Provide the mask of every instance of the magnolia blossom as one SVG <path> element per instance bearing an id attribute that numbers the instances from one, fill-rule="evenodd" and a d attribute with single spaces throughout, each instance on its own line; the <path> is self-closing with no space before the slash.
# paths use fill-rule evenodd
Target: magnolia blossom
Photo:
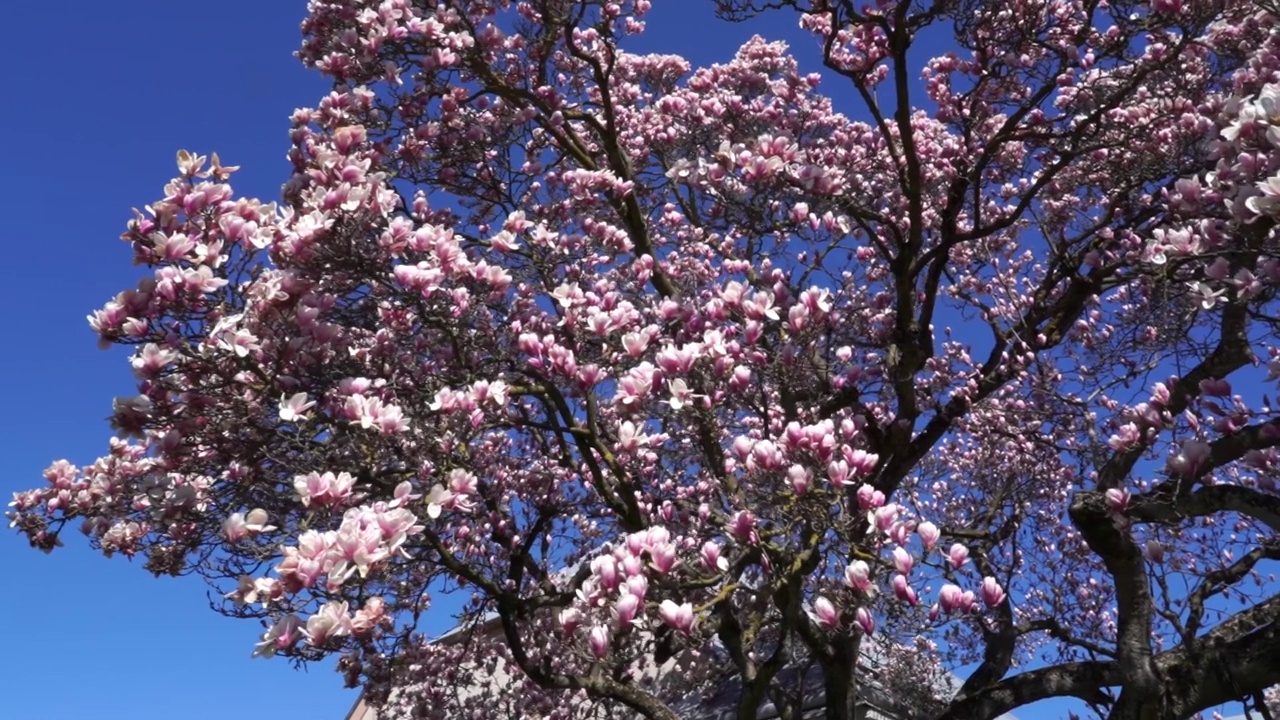
<path id="1" fill-rule="evenodd" d="M 708 541 L 702 546 L 701 555 L 704 565 L 709 569 L 723 572 L 728 569 L 728 560 L 722 554 L 722 550 L 719 544 L 712 541 Z"/>
<path id="2" fill-rule="evenodd" d="M 313 504 L 331 506 L 341 505 L 351 497 L 355 479 L 350 473 L 341 472 L 336 475 L 332 472 L 319 473 L 313 472 L 306 475 L 300 475 L 294 478 L 294 487 L 304 507 L 308 507 Z"/>
<path id="3" fill-rule="evenodd" d="M 1131 494 L 1129 490 L 1113 488 L 1105 491 L 1105 496 L 1108 507 L 1112 512 L 1121 513 L 1126 509 L 1130 501 Z"/>
<path id="4" fill-rule="evenodd" d="M 894 565 L 898 572 L 904 575 L 910 574 L 913 566 L 913 559 L 906 549 L 901 547 L 896 547 L 892 553 L 893 561 Z"/>
<path id="5" fill-rule="evenodd" d="M 595 657 L 601 659 L 607 656 L 609 652 L 611 640 L 610 633 L 607 627 L 597 625 L 591 628 L 588 634 L 589 645 L 592 653 Z"/>
<path id="6" fill-rule="evenodd" d="M 819 595 L 814 601 L 812 613 L 816 622 L 821 626 L 828 629 L 834 629 L 840 625 L 840 616 L 839 612 L 830 600 Z"/>
<path id="7" fill-rule="evenodd" d="M 990 607 L 994 607 L 1000 604 L 1004 600 L 1006 596 L 1004 591 L 995 578 L 987 576 L 983 580 L 981 590 L 981 596 L 985 604 Z"/>
<path id="8" fill-rule="evenodd" d="M 316 405 L 315 401 L 309 400 L 306 392 L 300 392 L 286 398 L 282 396 L 279 406 L 279 417 L 282 422 L 291 423 L 305 419 L 307 412 Z"/>
<path id="9" fill-rule="evenodd" d="M 275 526 L 268 524 L 267 512 L 259 507 L 246 514 L 232 512 L 223 523 L 223 534 L 228 542 L 235 543 L 252 536 L 277 529 Z"/>
<path id="10" fill-rule="evenodd" d="M 308 619 L 302 632 L 309 644 L 319 647 L 325 645 L 332 639 L 346 635 L 351 632 L 351 620 L 347 611 L 347 602 L 330 602 L 322 606 L 319 612 Z"/>
<path id="11" fill-rule="evenodd" d="M 678 604 L 669 599 L 663 601 L 659 607 L 658 613 L 663 622 L 674 629 L 687 634 L 692 631 L 694 623 L 693 606 L 689 602 Z"/>
<path id="12" fill-rule="evenodd" d="M 861 592 L 866 592 L 871 586 L 870 569 L 867 563 L 861 560 L 855 560 L 846 567 L 845 576 L 847 584 L 851 587 Z"/>
<path id="13" fill-rule="evenodd" d="M 268 658 L 280 651 L 287 650 L 297 643 L 301 636 L 301 622 L 297 616 L 290 614 L 276 621 L 262 637 L 252 654 L 253 657 L 259 657 Z"/>
<path id="14" fill-rule="evenodd" d="M 951 583 L 948 583 L 943 585 L 939 592 L 939 604 L 942 611 L 948 614 L 952 613 L 960 607 L 962 600 L 963 592 L 961 588 Z"/>
<path id="15" fill-rule="evenodd" d="M 557 618 L 562 632 L 567 635 L 572 635 L 582 622 L 582 615 L 576 608 L 566 608 L 559 613 Z"/>
<path id="16" fill-rule="evenodd" d="M 926 551 L 931 551 L 936 545 L 941 535 L 940 531 L 934 523 L 927 521 L 921 523 L 917 526 L 916 531 L 924 545 Z"/>
<path id="17" fill-rule="evenodd" d="M 873 619 L 868 610 L 864 607 L 859 607 L 855 612 L 855 622 L 865 635 L 870 635 L 874 634 L 875 624 Z"/>

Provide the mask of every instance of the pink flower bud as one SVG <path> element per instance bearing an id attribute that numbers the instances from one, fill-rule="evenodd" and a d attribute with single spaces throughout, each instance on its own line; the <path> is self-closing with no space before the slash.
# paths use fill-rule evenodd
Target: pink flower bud
<path id="1" fill-rule="evenodd" d="M 864 561 L 860 560 L 856 560 L 847 566 L 845 573 L 846 581 L 849 586 L 857 590 L 865 592 L 871 585 L 869 565 Z"/>
<path id="2" fill-rule="evenodd" d="M 989 576 L 984 578 L 981 588 L 981 593 L 983 601 L 988 607 L 994 607 L 1002 603 L 1006 596 L 1004 591 L 995 578 Z"/>
<path id="3" fill-rule="evenodd" d="M 915 591 L 909 585 L 906 577 L 901 574 L 896 574 L 892 580 L 892 587 L 897 598 L 914 606 L 919 601 Z"/>
<path id="4" fill-rule="evenodd" d="M 673 601 L 668 599 L 661 603 L 658 611 L 660 619 L 668 626 L 681 632 L 688 634 L 692 630 L 694 622 L 694 615 L 691 603 L 677 604 Z"/>
<path id="5" fill-rule="evenodd" d="M 749 542 L 754 536 L 755 518 L 750 512 L 744 511 L 739 511 L 734 514 L 729 529 L 729 533 L 736 539 L 743 542 Z"/>
<path id="6" fill-rule="evenodd" d="M 631 624 L 635 619 L 638 611 L 641 605 L 640 598 L 630 594 L 623 594 L 615 604 L 611 612 L 612 619 L 614 627 L 620 630 Z"/>
<path id="7" fill-rule="evenodd" d="M 819 625 L 827 629 L 833 629 L 838 627 L 840 620 L 839 613 L 833 604 L 825 597 L 819 596 L 814 603 L 814 616 Z"/>
<path id="8" fill-rule="evenodd" d="M 894 567 L 903 575 L 909 575 L 913 567 L 913 560 L 909 553 L 902 547 L 897 547 L 892 552 Z"/>
<path id="9" fill-rule="evenodd" d="M 788 471 L 788 480 L 797 495 L 802 495 L 807 490 L 810 480 L 809 473 L 803 466 L 797 465 L 792 465 Z"/>
<path id="10" fill-rule="evenodd" d="M 855 621 L 857 624 L 866 635 L 873 635 L 875 628 L 874 621 L 866 608 L 860 607 L 855 613 Z"/>
<path id="11" fill-rule="evenodd" d="M 939 593 L 939 603 L 943 612 L 950 614 L 954 612 L 960 605 L 963 593 L 960 587 L 953 584 L 946 584 L 941 589 Z"/>
<path id="12" fill-rule="evenodd" d="M 558 615 L 558 619 L 562 632 L 567 635 L 573 634 L 580 625 L 582 618 L 581 613 L 576 609 L 572 608 L 568 608 L 561 611 Z"/>
<path id="13" fill-rule="evenodd" d="M 915 529 L 925 547 L 926 551 L 931 551 L 936 545 L 940 537 L 940 532 L 936 525 L 930 522 L 924 521 Z"/>
<path id="14" fill-rule="evenodd" d="M 1105 495 L 1108 506 L 1111 511 L 1117 513 L 1121 513 L 1126 509 L 1130 499 L 1130 492 L 1126 489 L 1118 489 L 1114 488 L 1106 491 Z"/>
<path id="15" fill-rule="evenodd" d="M 595 559 L 592 563 L 592 569 L 595 575 L 597 576 L 602 587 L 609 591 L 616 589 L 620 580 L 617 565 L 613 557 L 604 556 Z"/>
<path id="16" fill-rule="evenodd" d="M 649 585 L 648 579 L 643 575 L 634 575 L 626 579 L 625 588 L 626 592 L 631 595 L 637 597 L 641 602 L 645 598 Z"/>
<path id="17" fill-rule="evenodd" d="M 951 546 L 948 554 L 951 567 L 957 570 L 961 568 L 967 561 L 969 553 L 968 548 L 958 542 Z"/>
<path id="18" fill-rule="evenodd" d="M 1161 565 L 1164 561 L 1165 550 L 1164 545 L 1155 539 L 1147 540 L 1144 549 L 1144 555 L 1150 562 Z"/>
<path id="19" fill-rule="evenodd" d="M 899 511 L 897 504 L 889 504 L 880 507 L 869 513 L 869 520 L 873 527 L 883 532 L 888 532 L 893 526 L 896 521 Z"/>
<path id="20" fill-rule="evenodd" d="M 862 484 L 857 491 L 857 497 L 860 509 L 865 510 L 869 510 L 883 505 L 884 501 L 883 493 L 879 492 L 875 488 L 868 484 Z"/>
<path id="21" fill-rule="evenodd" d="M 594 656 L 602 659 L 609 653 L 610 639 L 610 634 L 607 627 L 596 625 L 589 632 L 588 639 L 591 651 Z"/>
<path id="22" fill-rule="evenodd" d="M 708 541 L 702 546 L 701 553 L 702 560 L 707 569 L 714 571 L 723 571 L 727 569 L 728 565 L 727 559 L 721 556 L 721 549 L 720 545 L 712 541 Z"/>
<path id="23" fill-rule="evenodd" d="M 842 487 L 848 482 L 850 474 L 848 463 L 843 460 L 835 460 L 828 464 L 828 477 L 832 484 L 838 488 Z M 860 506 L 861 505 L 862 495 L 860 490 L 859 495 Z"/>
<path id="24" fill-rule="evenodd" d="M 913 523 L 897 522 L 887 531 L 887 535 L 899 546 L 904 546 L 913 530 Z"/>

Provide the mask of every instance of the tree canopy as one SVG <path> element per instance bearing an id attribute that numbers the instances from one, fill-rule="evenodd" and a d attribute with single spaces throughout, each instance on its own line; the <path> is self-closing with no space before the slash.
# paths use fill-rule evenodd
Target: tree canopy
<path id="1" fill-rule="evenodd" d="M 679 718 L 683 701 L 734 683 L 733 713 L 746 720 L 768 703 L 785 720 L 819 704 L 831 720 L 852 720 L 873 639 L 880 683 L 895 687 L 919 717 L 988 719 L 1050 697 L 1076 697 L 1102 718 L 1180 719 L 1233 700 L 1265 712 L 1264 690 L 1280 682 L 1280 586 L 1270 574 L 1280 556 L 1280 416 L 1269 397 L 1280 374 L 1280 35 L 1275 8 L 1242 0 L 717 0 L 726 21 L 763 13 L 803 27 L 822 48 L 823 69 L 801 67 L 783 43 L 754 37 L 727 62 L 698 69 L 679 56 L 629 53 L 651 0 L 311 0 L 299 59 L 333 79 L 333 92 L 292 116 L 292 173 L 276 203 L 236 196 L 218 156 L 178 152 L 178 174 L 123 234 L 151 275 L 89 317 L 103 343 L 130 345 L 139 394 L 115 401 L 108 453 L 89 465 L 54 462 L 40 488 L 16 494 L 9 517 L 37 548 L 52 549 L 75 526 L 107 555 L 140 556 L 155 575 L 201 574 L 219 591 L 221 612 L 267 623 L 256 653 L 308 660 L 330 655 L 387 717 L 420 717 Z M 463 598 L 455 634 L 434 643 L 419 628 L 440 598 Z"/>

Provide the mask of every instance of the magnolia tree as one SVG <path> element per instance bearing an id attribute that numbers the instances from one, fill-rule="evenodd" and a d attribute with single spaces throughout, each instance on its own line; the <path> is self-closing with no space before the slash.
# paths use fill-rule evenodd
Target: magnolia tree
<path id="1" fill-rule="evenodd" d="M 1280 555 L 1280 414 L 1267 396 L 1280 373 L 1280 29 L 1272 9 L 1242 0 L 719 0 L 718 12 L 730 21 L 766 11 L 798 23 L 821 49 L 823 75 L 806 73 L 781 43 L 753 37 L 727 62 L 696 70 L 680 56 L 630 53 L 650 0 L 312 0 L 300 59 L 334 79 L 333 92 L 292 117 L 292 174 L 278 204 L 237 197 L 218 158 L 179 152 L 178 174 L 123 235 L 152 274 L 89 318 L 103 343 L 131 345 L 139 395 L 116 400 L 109 452 L 88 466 L 53 463 L 41 488 L 16 494 L 9 517 L 37 548 L 51 549 L 72 526 L 108 555 L 140 556 L 155 575 L 202 574 L 225 599 L 220 611 L 265 622 L 257 654 L 308 660 L 337 653 L 343 670 L 388 717 L 697 717 L 713 698 L 744 720 L 768 704 L 781 719 L 822 707 L 828 719 L 851 719 L 867 683 L 898 688 L 918 716 L 987 719 L 1049 697 L 1075 697 L 1106 718 L 1183 718 L 1234 699 L 1265 713 L 1265 689 L 1280 681 L 1280 587 L 1267 572 Z"/>

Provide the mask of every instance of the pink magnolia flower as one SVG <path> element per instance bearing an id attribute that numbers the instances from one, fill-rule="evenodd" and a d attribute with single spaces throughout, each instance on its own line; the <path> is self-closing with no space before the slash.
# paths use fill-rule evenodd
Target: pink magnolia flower
<path id="1" fill-rule="evenodd" d="M 936 525 L 928 521 L 920 523 L 916 528 L 916 532 L 921 539 L 926 551 L 931 551 L 936 546 L 941 534 Z"/>
<path id="2" fill-rule="evenodd" d="M 633 624 L 637 618 L 637 614 L 642 605 L 641 598 L 625 592 L 614 605 L 611 611 L 611 617 L 615 629 L 621 630 Z"/>
<path id="3" fill-rule="evenodd" d="M 891 583 L 895 596 L 900 600 L 908 603 L 913 606 L 918 603 L 918 597 L 915 590 L 909 585 L 906 577 L 901 574 L 896 574 L 893 578 Z"/>
<path id="4" fill-rule="evenodd" d="M 295 476 L 294 487 L 304 507 L 309 507 L 313 504 L 328 507 L 338 506 L 346 502 L 351 496 L 355 481 L 354 477 L 346 472 L 335 474 L 331 472 L 319 473 L 313 471 L 305 475 Z"/>
<path id="5" fill-rule="evenodd" d="M 1004 591 L 995 578 L 989 576 L 984 578 L 981 588 L 981 594 L 983 602 L 989 607 L 994 607 L 1002 603 L 1006 596 Z"/>
<path id="6" fill-rule="evenodd" d="M 580 625 L 582 621 L 582 615 L 576 608 L 566 608 L 559 613 L 557 618 L 562 632 L 566 635 L 572 635 Z"/>
<path id="7" fill-rule="evenodd" d="M 692 631 L 694 623 L 694 614 L 692 604 L 686 603 L 678 604 L 669 599 L 663 601 L 659 607 L 658 612 L 661 619 L 665 624 L 680 632 L 687 634 Z"/>
<path id="8" fill-rule="evenodd" d="M 306 419 L 306 412 L 315 406 L 315 401 L 309 400 L 307 392 L 299 392 L 287 398 L 282 396 L 279 406 L 279 417 L 282 422 L 293 423 Z"/>
<path id="9" fill-rule="evenodd" d="M 879 461 L 879 456 L 873 453 L 869 453 L 862 449 L 850 450 L 846 449 L 845 456 L 848 462 L 851 472 L 860 477 L 865 477 L 873 472 Z"/>
<path id="10" fill-rule="evenodd" d="M 705 566 L 710 570 L 723 572 L 728 569 L 728 560 L 721 553 L 721 546 L 713 541 L 708 541 L 701 547 L 701 557 Z"/>
<path id="11" fill-rule="evenodd" d="M 838 627 L 840 623 L 840 614 L 832 602 L 825 597 L 820 596 L 815 599 L 813 607 L 813 616 L 816 622 L 822 627 L 828 629 L 834 629 Z"/>
<path id="12" fill-rule="evenodd" d="M 1141 432 L 1135 423 L 1130 422 L 1123 425 L 1119 428 L 1118 432 L 1110 437 L 1108 441 L 1108 446 L 1117 451 L 1126 451 L 1136 445 L 1141 439 Z"/>
<path id="13" fill-rule="evenodd" d="M 667 543 L 650 549 L 651 562 L 659 575 L 665 575 L 671 571 L 677 563 L 676 549 L 674 545 Z"/>
<path id="14" fill-rule="evenodd" d="M 413 484 L 409 481 L 403 481 L 394 488 L 392 499 L 388 504 L 391 508 L 401 507 L 421 497 L 421 495 L 413 493 Z"/>
<path id="15" fill-rule="evenodd" d="M 884 494 L 868 484 L 862 484 L 857 491 L 857 497 L 860 509 L 869 510 L 883 506 L 885 503 L 885 498 Z"/>
<path id="16" fill-rule="evenodd" d="M 455 495 L 452 491 L 448 490 L 442 485 L 436 484 L 431 489 L 426 498 L 427 502 L 427 514 L 429 518 L 435 519 L 441 516 L 444 509 L 453 507 L 455 499 Z"/>
<path id="17" fill-rule="evenodd" d="M 744 511 L 738 511 L 733 515 L 729 529 L 729 534 L 736 539 L 743 542 L 753 542 L 755 537 L 755 517 L 750 512 Z"/>
<path id="18" fill-rule="evenodd" d="M 1130 499 L 1130 492 L 1126 489 L 1121 489 L 1114 488 L 1106 490 L 1105 497 L 1109 510 L 1114 513 L 1122 513 L 1128 506 Z"/>
<path id="19" fill-rule="evenodd" d="M 914 523 L 910 522 L 903 522 L 899 521 L 894 523 L 886 533 L 891 540 L 896 544 L 900 546 L 905 546 L 908 541 L 910 535 L 914 530 Z"/>
<path id="20" fill-rule="evenodd" d="M 1144 546 L 1144 555 L 1146 559 L 1155 564 L 1163 564 L 1165 556 L 1165 548 L 1164 544 L 1154 539 L 1149 539 Z"/>
<path id="21" fill-rule="evenodd" d="M 230 543 L 235 543 L 258 534 L 277 529 L 272 525 L 268 524 L 268 516 L 265 510 L 259 508 L 250 511 L 246 516 L 240 513 L 233 513 L 223 522 L 223 535 Z"/>
<path id="22" fill-rule="evenodd" d="M 868 521 L 872 527 L 882 532 L 888 533 L 896 522 L 899 514 L 899 507 L 895 504 L 892 503 L 879 507 L 868 513 Z"/>
<path id="23" fill-rule="evenodd" d="M 276 622 L 264 635 L 253 651 L 252 656 L 267 658 L 274 656 L 278 651 L 285 650 L 295 645 L 301 636 L 301 623 L 298 617 L 291 614 L 285 616 Z"/>
<path id="24" fill-rule="evenodd" d="M 835 460 L 828 464 L 828 477 L 832 484 L 837 488 L 844 487 L 848 482 L 850 478 L 850 471 L 849 464 L 844 460 Z"/>
<path id="25" fill-rule="evenodd" d="M 364 606 L 356 611 L 350 622 L 350 633 L 357 636 L 366 635 L 376 627 L 388 620 L 386 613 L 386 603 L 381 597 L 375 596 L 366 600 Z"/>
<path id="26" fill-rule="evenodd" d="M 864 592 L 868 590 L 871 586 L 870 569 L 867 563 L 861 560 L 856 560 L 847 565 L 845 573 L 846 583 L 851 587 L 859 591 Z"/>
<path id="27" fill-rule="evenodd" d="M 594 575 L 600 583 L 602 588 L 610 592 L 617 588 L 621 580 L 618 570 L 618 566 L 616 560 L 610 556 L 601 556 L 592 561 L 591 565 L 591 569 Z"/>
<path id="28" fill-rule="evenodd" d="M 592 653 L 596 658 L 602 659 L 608 655 L 611 641 L 610 633 L 607 627 L 599 625 L 592 627 L 588 634 L 589 645 Z"/>
<path id="29" fill-rule="evenodd" d="M 625 351 L 629 356 L 634 358 L 639 357 L 643 354 L 647 347 L 649 342 L 648 336 L 644 333 L 627 333 L 622 336 L 621 341 L 623 347 Z"/>
<path id="30" fill-rule="evenodd" d="M 894 565 L 898 572 L 904 575 L 909 575 L 913 567 L 913 559 L 905 548 L 899 546 L 893 550 L 892 555 Z"/>
<path id="31" fill-rule="evenodd" d="M 233 600 L 237 606 L 259 603 L 264 607 L 272 601 L 280 598 L 284 592 L 278 580 L 271 578 L 256 578 L 246 575 L 241 575 L 238 579 L 236 590 L 224 595 L 227 599 Z"/>
<path id="32" fill-rule="evenodd" d="M 962 589 L 955 585 L 949 583 L 944 585 L 939 592 L 939 604 L 943 612 L 950 614 L 959 608 L 962 600 L 963 593 Z"/>
<path id="33" fill-rule="evenodd" d="M 959 543 L 955 543 L 950 548 L 948 555 L 948 559 L 950 564 L 953 569 L 958 570 L 968 561 L 969 552 L 967 547 Z"/>
<path id="34" fill-rule="evenodd" d="M 803 495 L 809 486 L 811 474 L 807 469 L 802 466 L 797 464 L 790 467 L 787 474 L 789 482 L 797 495 Z"/>
<path id="35" fill-rule="evenodd" d="M 1196 440 L 1189 440 L 1182 443 L 1179 454 L 1170 459 L 1167 466 L 1171 474 L 1187 477 L 1195 476 L 1200 469 L 1210 459 L 1212 448 L 1208 443 Z"/>
<path id="36" fill-rule="evenodd" d="M 351 620 L 347 612 L 348 606 L 346 602 L 330 602 L 324 604 L 318 613 L 309 618 L 302 632 L 310 645 L 317 647 L 321 647 L 327 644 L 332 639 L 350 634 L 351 628 Z"/>
<path id="37" fill-rule="evenodd" d="M 625 592 L 636 597 L 642 602 L 647 594 L 649 586 L 649 582 L 647 577 L 641 574 L 629 576 L 622 587 Z"/>
<path id="38" fill-rule="evenodd" d="M 869 611 L 864 607 L 859 607 L 855 612 L 855 621 L 864 634 L 869 635 L 874 634 L 875 628 L 875 623 Z"/>

